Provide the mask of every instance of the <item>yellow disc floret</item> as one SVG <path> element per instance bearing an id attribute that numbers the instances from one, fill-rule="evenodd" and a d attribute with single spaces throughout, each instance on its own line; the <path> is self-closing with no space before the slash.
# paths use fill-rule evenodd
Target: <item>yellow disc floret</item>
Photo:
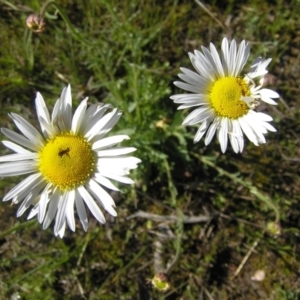
<path id="1" fill-rule="evenodd" d="M 62 190 L 70 190 L 86 183 L 93 173 L 95 169 L 95 161 L 96 159 L 90 143 L 82 136 L 71 133 L 63 133 L 48 140 L 44 147 L 39 152 L 39 170 L 47 181 Z"/>
<path id="2" fill-rule="evenodd" d="M 249 86 L 242 78 L 236 77 L 224 77 L 217 80 L 212 86 L 210 93 L 210 100 L 211 104 L 215 111 L 218 116 L 227 117 L 233 119 L 237 119 L 246 114 L 249 110 L 248 106 L 240 97 L 250 96 L 250 91 Z"/>

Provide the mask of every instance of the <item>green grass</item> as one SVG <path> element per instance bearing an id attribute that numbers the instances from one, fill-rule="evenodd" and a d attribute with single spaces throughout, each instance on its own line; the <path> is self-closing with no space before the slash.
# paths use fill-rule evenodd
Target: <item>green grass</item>
<path id="1" fill-rule="evenodd" d="M 18 295 L 23 299 L 244 299 L 298 299 L 300 294 L 299 282 L 300 184 L 299 172 L 300 148 L 299 96 L 300 76 L 300 0 L 248 1 L 203 1 L 208 13 L 192 0 L 165 1 L 67 0 L 56 1 L 59 6 L 49 5 L 46 15 L 46 31 L 37 35 L 26 28 L 25 21 L 29 14 L 40 10 L 43 3 L 39 1 L 8 1 L 0 0 L 0 44 L 0 107 L 1 127 L 13 128 L 7 114 L 11 111 L 17 112 L 37 126 L 33 100 L 37 91 L 41 92 L 49 106 L 53 105 L 63 87 L 70 82 L 75 106 L 87 95 L 92 103 L 99 102 L 110 103 L 123 111 L 123 116 L 112 132 L 131 135 L 128 144 L 137 148 L 136 156 L 142 159 L 142 163 L 132 176 L 137 183 L 135 187 L 122 187 L 123 194 L 114 195 L 119 216 L 115 219 L 107 216 L 107 225 L 101 226 L 90 216 L 89 230 L 85 234 L 77 221 L 76 233 L 67 232 L 63 240 L 53 237 L 52 227 L 44 232 L 36 220 L 27 221 L 25 216 L 15 219 L 16 206 L 1 202 L 0 261 L 0 299 L 10 299 Z M 181 67 L 192 68 L 187 53 L 213 42 L 218 48 L 224 36 L 240 41 L 244 39 L 251 43 L 250 61 L 258 56 L 271 57 L 270 74 L 271 87 L 282 95 L 276 107 L 261 105 L 259 109 L 271 115 L 278 132 L 267 134 L 267 144 L 256 147 L 247 141 L 244 152 L 236 156 L 230 148 L 224 155 L 215 139 L 207 148 L 202 141 L 192 144 L 196 128 L 180 126 L 188 111 L 178 112 L 169 97 L 180 91 L 173 84 Z M 172 288 L 164 295 L 150 288 L 147 279 L 153 278 L 157 264 L 169 272 Z M 158 222 L 154 218 L 128 217 L 138 211 L 165 216 L 177 216 L 175 222 Z M 2 198 L 21 178 L 5 178 L 0 181 L 0 194 Z M 207 222 L 185 223 L 185 217 L 200 215 L 211 216 Z M 273 235 L 266 227 L 280 218 L 280 235 Z M 234 273 L 256 240 L 257 245 L 235 278 Z M 251 278 L 257 270 L 264 270 L 267 277 L 261 282 L 252 282 Z M 1 153 L 7 153 L 2 146 Z"/>

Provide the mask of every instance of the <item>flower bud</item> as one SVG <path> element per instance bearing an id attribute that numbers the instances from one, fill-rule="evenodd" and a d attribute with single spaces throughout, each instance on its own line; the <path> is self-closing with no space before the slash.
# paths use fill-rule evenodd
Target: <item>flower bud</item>
<path id="1" fill-rule="evenodd" d="M 33 32 L 40 33 L 44 31 L 46 25 L 43 18 L 40 14 L 32 14 L 27 17 L 26 22 L 27 27 L 33 31 Z"/>
<path id="2" fill-rule="evenodd" d="M 281 233 L 281 228 L 279 224 L 275 222 L 269 222 L 267 225 L 267 229 L 270 234 L 276 237 L 280 235 Z"/>
<path id="3" fill-rule="evenodd" d="M 165 292 L 169 290 L 171 286 L 169 282 L 169 279 L 167 274 L 162 272 L 161 273 L 157 273 L 151 280 L 152 286 L 156 289 L 162 292 Z"/>

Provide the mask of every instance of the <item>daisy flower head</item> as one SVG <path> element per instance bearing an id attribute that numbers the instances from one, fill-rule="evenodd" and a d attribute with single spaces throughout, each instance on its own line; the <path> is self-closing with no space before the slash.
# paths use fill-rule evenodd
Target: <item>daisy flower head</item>
<path id="1" fill-rule="evenodd" d="M 188 94 L 182 94 L 171 96 L 172 101 L 181 105 L 177 109 L 195 108 L 184 120 L 183 125 L 190 125 L 201 124 L 194 138 L 194 142 L 198 142 L 206 133 L 205 140 L 205 145 L 209 144 L 216 133 L 222 152 L 226 151 L 229 137 L 232 148 L 237 153 L 242 152 L 244 145 L 244 135 L 257 146 L 266 142 L 264 135 L 269 131 L 277 131 L 274 127 L 267 122 L 273 120 L 269 115 L 253 110 L 259 105 L 260 100 L 269 104 L 274 105 L 278 104 L 271 98 L 279 98 L 278 94 L 270 89 L 262 88 L 263 85 L 264 75 L 268 72 L 266 68 L 271 61 L 271 58 L 264 60 L 260 57 L 253 62 L 248 73 L 243 73 L 243 69 L 248 59 L 250 51 L 249 43 L 242 41 L 238 48 L 235 39 L 230 42 L 225 37 L 222 42 L 221 54 L 219 55 L 214 45 L 211 42 L 209 49 L 202 47 L 202 52 L 195 50 L 194 54 L 189 52 L 190 59 L 197 73 L 185 68 L 181 68 L 182 73 L 178 75 L 184 82 L 179 81 L 173 82 L 176 86 L 192 93 Z"/>
<path id="2" fill-rule="evenodd" d="M 85 232 L 88 226 L 86 206 L 100 223 L 105 223 L 105 218 L 100 208 L 101 207 L 111 215 L 116 217 L 115 204 L 111 196 L 103 187 L 116 191 L 120 190 L 110 181 L 112 180 L 127 184 L 135 183 L 128 176 L 130 170 L 136 168 L 141 159 L 127 155 L 137 149 L 130 147 L 113 147 L 129 137 L 125 135 L 105 136 L 119 120 L 121 113 L 117 108 L 113 109 L 107 104 L 93 104 L 88 107 L 86 97 L 80 104 L 72 116 L 72 106 L 71 87 L 64 88 L 50 115 L 41 94 L 37 93 L 35 102 L 37 115 L 42 134 L 23 118 L 11 112 L 10 116 L 22 135 L 6 128 L 1 129 L 2 133 L 12 141 L 1 141 L 4 145 L 16 153 L 0 157 L 0 176 L 4 177 L 18 175 L 31 174 L 6 194 L 2 201 L 12 200 L 12 204 L 21 203 L 17 212 L 17 217 L 21 216 L 30 206 L 34 205 L 29 214 L 28 219 L 36 217 L 45 230 L 55 218 L 54 232 L 55 236 L 64 237 L 66 223 L 71 230 L 75 232 L 74 206 Z"/>

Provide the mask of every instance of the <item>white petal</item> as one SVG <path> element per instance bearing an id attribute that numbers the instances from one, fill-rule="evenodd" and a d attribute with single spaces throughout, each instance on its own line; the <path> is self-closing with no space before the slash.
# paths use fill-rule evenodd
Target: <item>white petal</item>
<path id="1" fill-rule="evenodd" d="M 180 70 L 185 74 L 180 74 L 182 75 L 186 75 L 181 78 L 188 83 L 190 83 L 193 85 L 197 86 L 201 88 L 203 88 L 207 86 L 207 79 L 204 78 L 195 72 L 192 71 L 186 68 L 180 68 Z"/>
<path id="2" fill-rule="evenodd" d="M 187 104 L 183 104 L 178 107 L 177 110 L 183 110 L 189 108 L 204 105 L 198 102 L 200 101 L 193 101 L 195 102 L 191 102 Z"/>
<path id="3" fill-rule="evenodd" d="M 270 116 L 264 113 L 260 112 L 256 112 L 256 116 L 260 118 L 260 120 L 268 122 L 273 120 L 274 119 Z"/>
<path id="4" fill-rule="evenodd" d="M 200 108 L 193 110 L 184 120 L 182 124 L 183 125 L 191 124 L 189 123 L 195 118 L 199 116 L 204 113 L 208 112 L 211 109 L 207 107 L 200 107 Z"/>
<path id="5" fill-rule="evenodd" d="M 194 55 L 190 53 L 189 54 L 190 59 L 194 67 L 199 73 L 205 82 L 207 87 L 211 82 L 215 81 L 214 80 L 217 76 L 213 67 L 208 59 L 200 52 L 196 50 L 195 51 L 195 55 Z"/>
<path id="6" fill-rule="evenodd" d="M 66 217 L 69 228 L 74 232 L 75 232 L 75 226 L 74 213 L 74 209 L 75 191 L 73 190 L 72 189 L 69 193 L 68 198 L 66 210 Z"/>
<path id="7" fill-rule="evenodd" d="M 84 135 L 101 120 L 104 114 L 111 106 L 107 104 L 93 104 L 95 105 L 91 105 L 87 110 L 83 122 L 81 130 Z"/>
<path id="8" fill-rule="evenodd" d="M 37 116 L 40 122 L 41 130 L 46 137 L 48 132 L 43 125 L 40 120 L 43 119 L 46 123 L 50 125 L 51 123 L 49 112 L 47 108 L 44 100 L 42 96 L 38 91 L 37 93 L 35 103 L 36 108 Z"/>
<path id="9" fill-rule="evenodd" d="M 65 231 L 66 223 L 65 219 L 62 225 L 60 230 L 56 232 L 54 232 L 55 235 L 60 237 L 62 239 L 64 235 Z"/>
<path id="10" fill-rule="evenodd" d="M 102 139 L 92 144 L 92 150 L 98 150 L 108 148 L 117 144 L 123 141 L 124 140 L 128 140 L 130 139 L 129 136 L 125 135 L 116 135 L 118 136 L 113 136 L 105 138 Z"/>
<path id="11" fill-rule="evenodd" d="M 38 184 L 31 188 L 29 193 L 22 203 L 21 204 L 17 212 L 17 217 L 20 217 L 32 204 L 36 199 L 41 190 L 45 185 L 45 183 L 43 182 L 38 183 Z"/>
<path id="12" fill-rule="evenodd" d="M 238 75 L 240 74 L 246 63 L 248 59 L 250 51 L 250 47 L 248 43 L 247 43 L 243 40 L 240 44 L 237 54 L 235 65 L 235 71 L 233 75 L 237 76 Z"/>
<path id="13" fill-rule="evenodd" d="M 99 171 L 100 173 L 105 170 L 111 173 L 114 173 L 118 175 L 125 175 L 129 174 L 129 170 L 137 168 L 137 164 L 141 162 L 141 160 L 135 157 L 114 157 L 108 158 L 110 157 L 106 158 L 99 158 L 97 164 L 97 168 L 102 171 Z"/>
<path id="14" fill-rule="evenodd" d="M 57 211 L 59 202 L 61 197 L 61 194 L 57 188 L 53 193 L 50 198 L 48 210 L 44 219 L 43 225 L 43 229 L 44 229 L 48 228 L 51 223 L 52 222 Z"/>
<path id="15" fill-rule="evenodd" d="M 242 132 L 239 124 L 237 120 L 231 120 L 231 125 L 230 132 L 228 132 L 231 144 L 233 149 L 235 153 L 238 153 L 243 151 L 244 143 L 243 133 Z"/>
<path id="16" fill-rule="evenodd" d="M 209 104 L 208 100 L 207 99 L 207 95 L 203 94 L 180 94 L 178 95 L 174 95 L 170 97 L 174 102 L 175 103 L 182 103 L 187 104 L 196 102 L 200 105 L 201 104 Z"/>
<path id="17" fill-rule="evenodd" d="M 91 142 L 95 142 L 104 137 L 115 125 L 119 120 L 122 114 L 122 112 L 121 111 L 117 111 L 102 127 L 97 130 L 99 130 L 97 134 L 96 130 L 92 135 L 92 137 Z"/>
<path id="18" fill-rule="evenodd" d="M 237 48 L 236 41 L 234 40 L 232 40 L 230 44 L 229 53 L 229 58 L 228 73 L 231 75 L 235 75 L 235 64 L 236 60 Z"/>
<path id="19" fill-rule="evenodd" d="M 269 72 L 266 69 L 266 68 L 271 61 L 271 59 L 270 58 L 263 61 L 261 57 L 258 57 L 254 62 L 251 67 L 250 69 L 250 73 L 246 75 L 251 78 L 262 77 L 266 74 Z"/>
<path id="20" fill-rule="evenodd" d="M 196 93 L 199 93 L 200 91 L 201 90 L 197 87 L 193 85 L 179 81 L 175 81 L 174 84 L 175 85 L 180 88 L 185 90 L 188 91 Z"/>
<path id="21" fill-rule="evenodd" d="M 97 114 L 102 107 L 103 109 L 103 106 L 109 108 L 107 107 L 111 107 L 107 104 L 101 103 L 95 103 L 97 104 L 92 104 L 87 108 L 86 113 L 87 120 L 84 121 L 87 121 L 95 116 L 96 112 Z"/>
<path id="22" fill-rule="evenodd" d="M 3 140 L 2 142 L 4 146 L 12 150 L 17 153 L 33 153 L 16 144 L 10 141 Z"/>
<path id="23" fill-rule="evenodd" d="M 31 219 L 37 215 L 39 207 L 38 208 L 39 204 L 37 202 L 36 204 L 31 210 L 27 218 L 28 220 Z"/>
<path id="24" fill-rule="evenodd" d="M 102 185 L 110 189 L 115 191 L 119 191 L 119 189 L 108 179 L 102 176 L 98 173 L 96 173 L 94 179 L 96 181 Z"/>
<path id="25" fill-rule="evenodd" d="M 208 145 L 211 141 L 215 133 L 217 128 L 219 125 L 219 119 L 217 118 L 215 118 L 213 122 L 210 126 L 207 132 L 205 139 L 205 145 Z"/>
<path id="26" fill-rule="evenodd" d="M 4 163 L 0 164 L 0 176 L 5 177 L 10 176 L 14 176 L 26 174 L 31 173 L 37 171 L 37 163 L 33 161 L 20 161 L 16 162 Z"/>
<path id="27" fill-rule="evenodd" d="M 228 140 L 228 125 L 227 118 L 222 118 L 220 124 L 220 126 L 218 130 L 218 139 L 220 143 L 222 153 L 225 153 L 227 148 Z"/>
<path id="28" fill-rule="evenodd" d="M 222 62 L 225 75 L 227 76 L 229 75 L 228 71 L 229 59 L 229 47 L 228 40 L 227 38 L 223 38 L 222 43 L 221 50 L 222 48 L 222 56 L 223 60 Z"/>
<path id="29" fill-rule="evenodd" d="M 104 224 L 105 222 L 105 218 L 103 214 L 98 206 L 94 200 L 91 196 L 83 186 L 80 186 L 78 189 L 79 192 L 86 204 L 89 208 L 91 212 L 99 222 Z"/>
<path id="30" fill-rule="evenodd" d="M 119 147 L 121 148 L 116 148 L 104 150 L 96 151 L 99 158 L 100 157 L 105 157 L 118 156 L 125 155 L 132 152 L 136 151 L 136 148 L 132 147 Z"/>
<path id="31" fill-rule="evenodd" d="M 256 141 L 257 140 L 259 144 L 265 143 L 266 141 L 264 136 L 263 133 L 267 133 L 266 129 L 260 125 L 260 122 L 257 122 L 257 117 L 250 114 L 246 115 L 243 119 L 247 123 L 252 130 L 256 137 Z"/>
<path id="32" fill-rule="evenodd" d="M 50 138 L 59 133 L 60 133 L 60 129 L 57 126 L 50 123 L 49 123 L 41 117 L 39 119 L 41 127 L 43 128 L 43 130 L 45 137 Z"/>
<path id="33" fill-rule="evenodd" d="M 276 132 L 277 130 L 270 124 L 266 122 L 263 122 L 263 121 L 259 124 L 262 126 L 267 130 L 272 132 Z"/>
<path id="34" fill-rule="evenodd" d="M 121 116 L 121 112 L 120 112 L 116 109 L 113 110 L 113 111 L 107 114 L 103 117 L 92 127 L 85 133 L 85 137 L 90 141 L 95 135 L 99 135 L 104 128 L 109 124 L 111 120 L 115 119 L 119 120 L 120 116 Z M 111 129 L 110 127 L 109 130 Z"/>
<path id="35" fill-rule="evenodd" d="M 277 103 L 273 100 L 272 99 L 265 96 L 263 96 L 262 95 L 261 100 L 271 105 L 277 105 Z"/>
<path id="36" fill-rule="evenodd" d="M 233 132 L 231 130 L 229 133 L 228 131 L 229 137 L 229 139 L 232 147 L 235 153 L 238 153 L 239 152 L 239 148 L 238 139 L 235 137 Z"/>
<path id="37" fill-rule="evenodd" d="M 3 156 L 0 157 L 0 162 L 16 161 L 25 160 L 31 160 L 38 159 L 38 153 L 25 153 L 19 154 L 20 153 L 16 154 L 12 154 Z"/>
<path id="38" fill-rule="evenodd" d="M 72 105 L 71 86 L 69 85 L 65 88 L 64 88 L 61 94 L 61 98 L 60 96 L 62 108 L 60 116 L 64 121 L 66 131 L 71 129 L 72 119 Z"/>
<path id="39" fill-rule="evenodd" d="M 87 186 L 88 188 L 96 198 L 105 210 L 111 214 L 113 216 L 117 216 L 117 214 L 113 207 L 115 204 L 111 196 L 97 183 L 95 181 L 91 179 L 88 183 Z"/>
<path id="40" fill-rule="evenodd" d="M 56 236 L 59 235 L 61 236 L 60 233 L 62 230 L 64 231 L 65 222 L 66 218 L 66 208 L 67 206 L 69 193 L 68 192 L 64 192 L 64 194 L 60 196 L 60 200 L 59 202 L 58 209 L 55 220 L 54 233 Z"/>
<path id="41" fill-rule="evenodd" d="M 199 128 L 194 138 L 194 143 L 198 142 L 203 136 L 207 130 L 207 129 L 209 122 L 210 121 L 207 120 L 203 121 L 203 122 Z"/>
<path id="42" fill-rule="evenodd" d="M 210 43 L 210 47 L 211 55 L 212 55 L 215 67 L 218 71 L 219 76 L 220 76 L 224 77 L 225 73 L 224 75 L 224 70 L 218 53 L 215 47 L 212 43 Z"/>
<path id="43" fill-rule="evenodd" d="M 14 122 L 19 129 L 24 135 L 26 137 L 34 144 L 38 146 L 39 148 L 43 146 L 44 144 L 44 140 L 40 133 L 33 127 L 30 123 L 20 116 L 14 113 L 9 114 L 12 118 Z"/>
<path id="44" fill-rule="evenodd" d="M 261 95 L 264 95 L 271 98 L 279 98 L 279 94 L 274 91 L 270 89 L 261 89 L 260 92 Z"/>
<path id="45" fill-rule="evenodd" d="M 257 123 L 257 126 L 259 126 L 261 132 L 263 133 L 267 133 L 267 130 L 274 132 L 276 132 L 276 130 L 273 126 L 266 122 L 274 120 L 269 115 L 259 112 L 257 112 L 250 110 L 249 113 L 253 121 L 253 123 Z"/>
<path id="46" fill-rule="evenodd" d="M 131 179 L 127 177 L 118 175 L 103 171 L 103 172 L 100 173 L 102 176 L 107 177 L 109 178 L 125 184 L 134 184 L 134 181 Z"/>
<path id="47" fill-rule="evenodd" d="M 258 66 L 262 60 L 262 57 L 257 57 L 251 65 L 250 68 L 250 73 L 252 73 L 256 71 Z"/>
<path id="48" fill-rule="evenodd" d="M 35 151 L 39 151 L 40 149 L 40 147 L 23 136 L 11 130 L 6 128 L 2 128 L 1 130 L 3 134 L 18 144 Z"/>
<path id="49" fill-rule="evenodd" d="M 38 194 L 33 195 L 32 191 L 31 193 L 27 195 L 27 196 L 21 204 L 17 211 L 16 216 L 18 217 L 22 216 L 24 212 L 28 209 L 29 206 L 31 206 L 35 199 L 37 195 Z"/>
<path id="50" fill-rule="evenodd" d="M 50 188 L 52 184 L 48 183 L 45 188 L 41 195 L 39 203 L 38 215 L 38 219 L 39 223 L 42 223 L 44 219 L 46 211 L 46 209 L 49 199 L 49 188 Z"/>
<path id="51" fill-rule="evenodd" d="M 6 194 L 6 195 L 3 199 L 3 201 L 8 201 L 6 200 L 12 199 L 13 203 L 18 203 L 24 199 L 31 191 L 34 188 L 44 180 L 40 174 L 34 174 L 29 176 L 22 181 Z"/>
<path id="52" fill-rule="evenodd" d="M 105 104 L 100 102 L 100 103 L 90 105 L 87 110 L 86 113 L 86 117 L 89 118 L 93 118 L 100 119 L 103 115 L 107 109 L 111 109 L 113 107 L 109 104 Z M 99 116 L 99 112 L 100 112 L 103 111 L 101 116 L 100 114 Z M 104 112 L 103 110 L 104 108 Z"/>
<path id="53" fill-rule="evenodd" d="M 213 74 L 214 77 L 219 77 L 220 75 L 217 68 L 216 67 L 214 59 L 212 55 L 208 49 L 206 47 L 202 46 L 201 48 L 205 57 L 206 57 L 207 61 L 209 61 L 209 66 L 208 71 L 210 68 L 210 73 Z"/>
<path id="54" fill-rule="evenodd" d="M 87 108 L 87 104 L 88 98 L 85 98 L 80 104 L 76 110 L 73 117 L 72 121 L 72 125 L 71 129 L 73 133 L 78 133 L 80 130 L 82 126 L 84 120 L 85 114 Z"/>
<path id="55" fill-rule="evenodd" d="M 77 190 L 75 190 L 75 199 L 76 209 L 82 225 L 85 231 L 87 231 L 88 225 L 88 221 L 85 207 L 81 196 Z"/>
<path id="56" fill-rule="evenodd" d="M 238 119 L 238 123 L 239 121 L 240 126 L 247 137 L 247 138 L 257 146 L 258 146 L 258 142 L 256 137 L 253 132 L 252 128 L 247 124 L 243 118 L 239 118 L 241 119 Z"/>
<path id="57" fill-rule="evenodd" d="M 211 108 L 204 107 L 203 111 L 200 113 L 187 123 L 185 119 L 183 125 L 196 125 L 194 124 L 200 123 L 207 119 L 213 119 L 215 114 L 214 111 L 211 110 Z"/>
<path id="58" fill-rule="evenodd" d="M 61 103 L 59 98 L 55 103 L 55 104 L 52 111 L 51 120 L 53 125 L 57 126 L 58 116 L 58 114 L 61 108 L 60 109 Z"/>
<path id="59" fill-rule="evenodd" d="M 53 109 L 52 116 L 52 123 L 59 128 L 61 132 L 66 132 L 71 130 L 72 118 L 72 105 L 71 88 L 69 84 L 67 87 L 63 89 L 60 97 L 57 101 Z"/>
<path id="60" fill-rule="evenodd" d="M 170 97 L 174 102 L 175 103 L 183 103 L 183 105 L 182 105 L 177 108 L 178 110 L 196 106 L 200 106 L 203 105 L 208 106 L 209 104 L 207 100 L 207 95 L 199 94 L 183 94 L 179 95 L 175 95 Z"/>

